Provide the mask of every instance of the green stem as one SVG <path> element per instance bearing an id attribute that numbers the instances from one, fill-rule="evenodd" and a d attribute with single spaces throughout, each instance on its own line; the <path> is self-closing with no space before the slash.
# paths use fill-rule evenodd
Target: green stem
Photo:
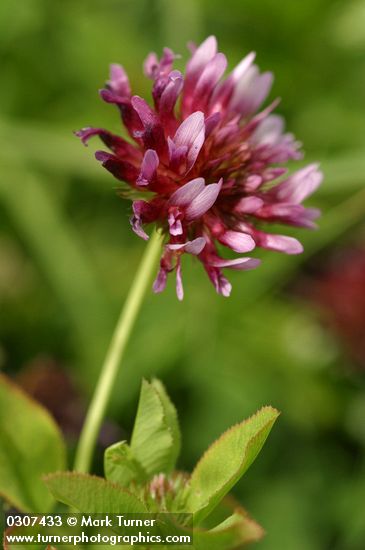
<path id="1" fill-rule="evenodd" d="M 109 399 L 118 371 L 124 353 L 138 313 L 162 247 L 162 236 L 159 232 L 155 231 L 150 239 L 121 313 L 106 356 L 93 397 L 90 404 L 81 434 L 75 458 L 74 470 L 81 472 L 89 472 L 93 453 Z"/>

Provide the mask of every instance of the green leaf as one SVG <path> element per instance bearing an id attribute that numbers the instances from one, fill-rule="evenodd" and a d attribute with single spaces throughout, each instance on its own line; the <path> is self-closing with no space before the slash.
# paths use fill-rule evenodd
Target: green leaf
<path id="1" fill-rule="evenodd" d="M 177 459 L 180 452 L 181 446 L 181 437 L 177 413 L 176 409 L 174 405 L 171 401 L 166 391 L 164 386 L 161 381 L 157 379 L 152 379 L 152 385 L 157 392 L 161 400 L 164 410 L 167 425 L 171 431 L 174 443 L 174 447 L 171 459 L 174 467 Z"/>
<path id="2" fill-rule="evenodd" d="M 127 514 L 134 513 L 145 513 L 148 511 L 144 504 L 138 497 L 114 484 L 99 477 L 73 472 L 59 472 L 45 477 L 44 480 L 50 491 L 57 500 L 82 512 L 89 513 L 118 513 L 122 512 Z"/>
<path id="3" fill-rule="evenodd" d="M 130 446 L 134 457 L 138 460 L 149 477 L 161 472 L 167 473 L 171 472 L 174 468 L 180 448 L 180 435 L 175 408 L 169 399 L 162 384 L 156 380 L 151 383 L 143 381 L 138 409 Z"/>
<path id="4" fill-rule="evenodd" d="M 239 508 L 236 512 L 218 525 L 209 531 L 197 530 L 194 531 L 194 550 L 227 550 L 239 548 L 249 543 L 257 541 L 261 539 L 264 533 L 263 529 L 255 521 L 248 517 L 244 510 Z"/>
<path id="5" fill-rule="evenodd" d="M 53 471 L 65 468 L 65 446 L 61 435 L 54 421 L 47 411 L 24 393 L 4 376 L 0 374 L 0 493 L 3 498 L 18 509 L 25 512 L 47 512 L 52 508 L 53 500 L 42 480 L 42 476 Z"/>
<path id="6" fill-rule="evenodd" d="M 132 481 L 142 482 L 145 479 L 146 475 L 143 469 L 136 459 L 134 458 L 130 448 L 125 441 L 121 441 L 107 448 L 104 455 L 104 466 L 105 476 L 109 481 L 117 483 L 126 488 Z"/>
<path id="7" fill-rule="evenodd" d="M 209 448 L 198 463 L 192 474 L 189 486 L 187 490 L 187 497 L 186 506 L 188 511 L 194 513 L 196 525 L 209 514 L 212 510 L 237 482 L 253 462 L 261 449 L 273 425 L 279 414 L 277 410 L 271 407 L 264 407 L 253 416 L 228 430 L 217 440 Z"/>

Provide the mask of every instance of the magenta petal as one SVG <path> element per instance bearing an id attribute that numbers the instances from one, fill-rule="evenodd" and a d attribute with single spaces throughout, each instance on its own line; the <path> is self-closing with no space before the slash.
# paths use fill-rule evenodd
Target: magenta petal
<path id="1" fill-rule="evenodd" d="M 258 197 L 252 196 L 247 196 L 249 197 L 244 197 L 238 201 L 234 208 L 235 212 L 247 214 L 249 214 L 253 213 L 263 206 L 263 200 Z"/>
<path id="2" fill-rule="evenodd" d="M 160 267 L 159 271 L 155 280 L 153 284 L 153 291 L 156 293 L 160 293 L 165 289 L 167 280 L 167 271 L 162 267 Z"/>
<path id="3" fill-rule="evenodd" d="M 227 246 L 236 252 L 240 253 L 249 252 L 255 248 L 255 242 L 251 236 L 245 233 L 240 232 L 231 230 L 228 230 L 219 237 L 219 241 Z"/>
<path id="4" fill-rule="evenodd" d="M 169 204 L 176 206 L 188 206 L 192 201 L 196 197 L 202 192 L 205 187 L 205 183 L 204 178 L 197 178 L 192 180 L 180 188 L 172 194 L 169 200 Z"/>
<path id="5" fill-rule="evenodd" d="M 206 241 L 204 237 L 199 237 L 195 239 L 186 243 L 185 247 L 185 251 L 188 253 L 195 255 L 199 255 L 202 251 L 206 245 Z"/>
<path id="6" fill-rule="evenodd" d="M 273 80 L 273 75 L 268 72 L 261 74 L 260 75 L 257 67 L 254 65 L 248 69 L 238 81 L 234 90 L 230 104 L 230 107 L 244 117 L 256 111 L 260 106 L 267 96 L 271 88 Z"/>
<path id="7" fill-rule="evenodd" d="M 205 137 L 208 137 L 211 133 L 216 127 L 219 123 L 221 119 L 221 113 L 217 112 L 216 112 L 211 115 L 205 119 Z"/>
<path id="8" fill-rule="evenodd" d="M 174 251 L 183 250 L 188 253 L 195 255 L 199 255 L 202 251 L 206 245 L 206 241 L 204 237 L 199 237 L 195 239 L 182 244 L 168 244 L 167 247 L 170 250 Z"/>
<path id="9" fill-rule="evenodd" d="M 183 300 L 184 294 L 182 281 L 181 264 L 180 257 L 177 262 L 176 269 L 176 290 L 177 296 L 180 301 Z"/>
<path id="10" fill-rule="evenodd" d="M 161 115 L 165 115 L 173 111 L 175 105 L 178 97 L 182 89 L 183 85 L 183 79 L 182 74 L 178 71 L 172 71 L 169 76 L 167 85 L 161 95 L 159 102 L 159 111 Z"/>
<path id="11" fill-rule="evenodd" d="M 174 236 L 178 236 L 183 234 L 183 229 L 182 224 L 180 219 L 175 217 L 175 215 L 173 212 L 169 212 L 168 217 L 169 230 L 170 234 Z"/>
<path id="12" fill-rule="evenodd" d="M 75 132 L 75 135 L 81 139 L 84 145 L 86 145 L 91 137 L 97 136 L 115 153 L 120 156 L 131 159 L 140 160 L 141 155 L 140 151 L 131 144 L 122 138 L 102 128 L 97 128 L 87 127 Z"/>
<path id="13" fill-rule="evenodd" d="M 224 54 L 218 53 L 210 60 L 204 68 L 192 92 L 194 98 L 191 105 L 191 110 L 196 110 L 201 106 L 204 107 L 208 102 L 214 88 L 224 73 L 227 66 L 227 60 Z"/>
<path id="14" fill-rule="evenodd" d="M 232 285 L 229 282 L 224 276 L 220 269 L 215 267 L 210 266 L 205 264 L 204 266 L 207 272 L 209 277 L 213 284 L 215 288 L 217 293 L 222 295 L 225 297 L 229 297 L 232 289 Z"/>
<path id="15" fill-rule="evenodd" d="M 200 217 L 212 207 L 216 200 L 219 194 L 222 184 L 222 180 L 216 184 L 212 184 L 205 186 L 202 190 L 190 203 L 187 207 L 186 210 L 185 216 L 187 220 L 192 220 Z"/>
<path id="16" fill-rule="evenodd" d="M 197 158 L 205 139 L 205 134 L 204 113 L 197 111 L 184 120 L 177 130 L 173 140 L 177 147 L 186 146 L 188 147 L 187 160 L 187 170 L 190 170 Z"/>
<path id="17" fill-rule="evenodd" d="M 87 146 L 87 143 L 91 137 L 98 135 L 104 131 L 100 128 L 86 127 L 74 132 L 77 137 L 79 137 L 84 145 Z"/>
<path id="18" fill-rule="evenodd" d="M 262 247 L 266 249 L 272 250 L 285 253 L 290 255 L 294 255 L 299 254 L 303 252 L 303 247 L 301 243 L 296 239 L 292 237 L 287 236 L 270 234 L 260 233 L 260 235 L 257 244 Z M 256 233 L 255 238 L 256 240 Z"/>
<path id="19" fill-rule="evenodd" d="M 284 202 L 290 202 L 296 204 L 300 203 L 315 191 L 320 184 L 323 178 L 322 174 L 318 169 L 318 164 L 312 164 L 294 173 L 276 187 L 272 189 L 272 193 L 275 194 L 277 200 Z"/>
<path id="20" fill-rule="evenodd" d="M 190 88 L 197 80 L 201 72 L 209 61 L 216 55 L 217 49 L 217 41 L 214 36 L 210 36 L 195 50 L 190 60 L 187 65 L 186 72 L 186 86 Z"/>
<path id="21" fill-rule="evenodd" d="M 116 95 L 121 98 L 129 98 L 131 94 L 130 86 L 127 74 L 122 66 L 118 64 L 110 64 L 110 79 L 107 83 L 108 88 Z"/>
<path id="22" fill-rule="evenodd" d="M 254 174 L 253 174 L 249 176 L 248 176 L 245 182 L 245 190 L 248 192 L 252 192 L 259 188 L 263 181 L 263 180 L 262 176 Z"/>
<path id="23" fill-rule="evenodd" d="M 233 69 L 232 73 L 232 77 L 235 83 L 238 82 L 251 66 L 256 56 L 256 52 L 251 52 L 243 58 L 237 66 Z"/>
<path id="24" fill-rule="evenodd" d="M 147 102 L 138 96 L 133 96 L 131 101 L 133 108 L 138 115 L 143 126 L 144 130 L 134 132 L 134 138 L 142 138 L 145 148 L 155 149 L 160 156 L 165 154 L 166 149 L 167 150 L 164 130 L 156 113 L 148 104 Z"/>
<path id="25" fill-rule="evenodd" d="M 133 215 L 130 219 L 130 223 L 133 230 L 138 236 L 144 240 L 149 240 L 149 237 L 142 227 L 140 219 L 134 216 Z"/>
<path id="26" fill-rule="evenodd" d="M 232 289 L 232 286 L 230 282 L 221 274 L 220 273 L 217 279 L 217 292 L 225 297 L 229 297 L 231 293 Z"/>
<path id="27" fill-rule="evenodd" d="M 173 169 L 180 166 L 181 163 L 185 160 L 187 156 L 188 148 L 186 145 L 180 146 L 176 146 L 172 139 L 169 136 L 167 139 L 170 165 L 170 168 Z"/>
<path id="28" fill-rule="evenodd" d="M 263 178 L 264 182 L 268 182 L 280 177 L 285 174 L 286 174 L 288 170 L 283 167 L 279 167 L 281 168 L 270 168 L 266 170 L 263 174 Z"/>
<path id="29" fill-rule="evenodd" d="M 173 64 L 175 58 L 180 56 L 176 56 L 172 50 L 168 48 L 164 48 L 163 53 L 160 61 L 156 54 L 157 53 L 152 52 L 148 55 L 145 61 L 143 66 L 145 75 L 152 79 L 157 79 L 161 75 L 166 74 L 170 71 Z"/>
<path id="30" fill-rule="evenodd" d="M 138 171 L 136 167 L 130 162 L 121 160 L 120 158 L 112 154 L 108 153 L 104 151 L 95 151 L 95 158 L 102 163 L 102 165 L 118 179 L 122 181 L 126 181 L 133 184 L 138 176 Z"/>
<path id="31" fill-rule="evenodd" d="M 143 159 L 141 167 L 141 171 L 136 181 L 137 185 L 143 186 L 148 185 L 152 180 L 156 172 L 157 168 L 159 164 L 159 158 L 155 150 L 150 149 L 146 151 Z"/>
<path id="32" fill-rule="evenodd" d="M 201 111 L 197 111 L 185 119 L 179 127 L 176 132 L 173 140 L 177 146 L 186 145 L 189 147 L 191 146 L 204 128 L 204 115 Z"/>
<path id="33" fill-rule="evenodd" d="M 139 116 L 144 127 L 152 126 L 158 123 L 158 118 L 155 112 L 148 104 L 144 99 L 136 95 L 132 97 L 131 102 L 133 107 Z"/>
<path id="34" fill-rule="evenodd" d="M 212 94 L 210 101 L 210 108 L 211 112 L 218 111 L 224 111 L 226 108 L 237 82 L 252 64 L 255 57 L 255 53 L 251 52 L 239 63 L 228 77 L 222 82 L 217 84 Z"/>
<path id="35" fill-rule="evenodd" d="M 140 200 L 134 201 L 132 207 L 134 215 L 131 217 L 130 221 L 133 231 L 140 237 L 145 240 L 149 240 L 149 237 L 142 227 L 143 220 L 142 219 L 144 213 L 150 208 L 147 202 Z"/>
<path id="36" fill-rule="evenodd" d="M 277 115 L 270 115 L 259 124 L 257 128 L 252 135 L 251 140 L 253 142 L 262 145 L 271 145 L 276 143 L 282 134 L 284 130 L 284 121 L 282 117 Z"/>
<path id="37" fill-rule="evenodd" d="M 157 201 L 153 201 L 149 202 L 142 200 L 134 200 L 132 207 L 134 216 L 130 220 L 134 231 L 141 237 L 146 240 L 149 238 L 142 228 L 142 224 L 147 223 L 145 224 L 151 223 L 157 220 L 160 214 L 160 209 L 161 205 Z"/>
<path id="38" fill-rule="evenodd" d="M 214 258 L 209 258 L 209 265 L 216 267 L 223 268 L 227 268 L 239 270 L 248 270 L 256 268 L 257 266 L 261 264 L 261 260 L 258 259 L 245 257 L 245 258 L 226 259 L 220 258 L 218 256 Z"/>
<path id="39" fill-rule="evenodd" d="M 316 224 L 312 221 L 320 216 L 320 210 L 313 208 L 306 208 L 300 204 L 282 203 L 274 203 L 265 206 L 255 213 L 255 216 L 260 218 L 289 224 L 301 227 L 311 228 L 315 228 Z"/>
<path id="40" fill-rule="evenodd" d="M 158 70 L 159 66 L 159 61 L 157 56 L 155 52 L 150 52 L 144 62 L 143 67 L 144 72 L 145 76 L 149 78 L 154 79 Z"/>

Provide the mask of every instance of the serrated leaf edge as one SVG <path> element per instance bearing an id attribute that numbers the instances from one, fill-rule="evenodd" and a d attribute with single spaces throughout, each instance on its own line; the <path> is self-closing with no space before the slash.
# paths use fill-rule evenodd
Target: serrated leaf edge
<path id="1" fill-rule="evenodd" d="M 245 541 L 234 548 L 241 548 L 241 544 L 245 544 L 244 545 L 259 541 L 264 537 L 266 533 L 262 526 L 255 521 L 247 512 L 243 507 L 237 505 L 232 511 L 231 515 L 227 517 L 224 521 L 225 521 L 231 517 L 235 514 L 237 514 L 247 521 L 251 525 L 253 526 L 257 533 L 252 533 L 251 537 L 246 539 Z M 217 533 L 221 534 L 228 533 L 233 528 L 233 524 L 232 526 L 221 529 L 219 527 L 222 522 L 214 527 L 208 530 L 194 528 L 194 533 L 200 533 L 206 535 L 214 534 Z M 234 526 L 237 527 L 237 524 Z"/>
<path id="2" fill-rule="evenodd" d="M 187 489 L 187 496 L 185 500 L 188 504 L 189 498 L 189 491 L 191 490 L 191 486 L 194 474 L 198 471 L 203 460 L 214 448 L 224 438 L 237 427 L 245 425 L 265 410 L 270 410 L 274 413 L 276 413 L 274 418 L 269 421 L 257 432 L 255 436 L 250 439 L 246 447 L 240 463 L 242 465 L 247 454 L 247 451 L 258 438 L 261 433 L 266 429 L 269 424 L 273 425 L 280 414 L 278 410 L 270 406 L 264 406 L 255 413 L 243 421 L 235 424 L 220 435 L 208 448 L 203 454 L 196 465 L 191 475 Z M 199 518 L 200 522 L 205 516 L 200 519 L 199 514 L 214 497 L 217 496 L 220 490 L 218 490 L 212 494 L 210 499 L 203 504 L 197 511 L 193 512 Z M 235 475 L 232 475 L 227 481 L 225 485 L 229 487 L 228 492 L 232 487 L 231 483 Z"/>
<path id="3" fill-rule="evenodd" d="M 97 480 L 100 483 L 107 485 L 112 488 L 115 489 L 122 494 L 126 494 L 134 498 L 142 504 L 146 508 L 146 512 L 148 512 L 148 509 L 145 503 L 134 493 L 126 489 L 120 485 L 114 482 L 112 482 L 102 477 L 91 474 L 87 474 L 80 472 L 63 471 L 58 471 L 41 477 L 53 495 L 52 491 L 48 485 L 48 480 L 61 477 L 91 479 Z M 70 504 L 60 500 L 55 497 L 58 501 L 68 505 Z"/>

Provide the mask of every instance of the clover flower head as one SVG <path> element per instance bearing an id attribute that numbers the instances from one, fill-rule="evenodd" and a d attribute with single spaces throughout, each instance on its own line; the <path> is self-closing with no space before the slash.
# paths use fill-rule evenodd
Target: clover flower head
<path id="1" fill-rule="evenodd" d="M 278 101 L 257 112 L 269 94 L 273 79 L 271 72 L 261 73 L 254 63 L 255 53 L 250 53 L 224 78 L 227 62 L 225 55 L 217 51 L 217 41 L 212 35 L 198 47 L 193 47 L 184 75 L 172 67 L 177 56 L 166 47 L 160 60 L 153 52 L 144 63 L 144 74 L 152 80 L 153 108 L 141 97 L 132 94 L 127 75 L 121 65 L 111 64 L 110 78 L 101 94 L 102 100 L 116 105 L 131 139 L 126 139 L 100 128 L 85 128 L 76 133 L 85 144 L 93 136 L 98 135 L 110 151 L 96 152 L 96 159 L 118 179 L 127 183 L 142 197 L 133 202 L 131 224 L 136 234 L 147 241 L 146 225 L 155 223 L 164 231 L 167 237 L 154 286 L 155 292 L 161 292 L 165 287 L 168 274 L 175 270 L 177 295 L 182 300 L 181 256 L 191 253 L 201 261 L 217 292 L 228 297 L 232 286 L 221 272 L 223 268 L 245 270 L 254 268 L 260 263 L 258 259 L 248 257 L 222 258 L 217 250 L 222 245 L 239 254 L 251 252 L 256 247 L 292 254 L 302 253 L 302 246 L 296 238 L 269 232 L 270 222 L 313 229 L 319 213 L 317 209 L 304 207 L 302 203 L 321 183 L 322 175 L 315 163 L 288 175 L 284 163 L 301 158 L 300 145 L 291 133 L 285 133 L 283 118 L 272 113 Z M 150 199 L 143 198 L 148 190 Z"/>

